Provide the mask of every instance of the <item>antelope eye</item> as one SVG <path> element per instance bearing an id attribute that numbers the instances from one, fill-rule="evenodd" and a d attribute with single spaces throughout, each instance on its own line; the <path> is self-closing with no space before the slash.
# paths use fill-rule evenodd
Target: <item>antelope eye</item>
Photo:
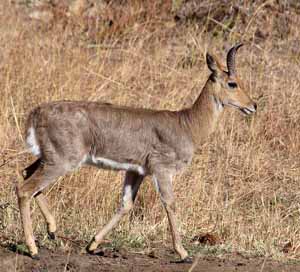
<path id="1" fill-rule="evenodd" d="M 229 89 L 230 88 L 232 89 L 237 88 L 237 83 L 233 82 L 228 82 Z"/>

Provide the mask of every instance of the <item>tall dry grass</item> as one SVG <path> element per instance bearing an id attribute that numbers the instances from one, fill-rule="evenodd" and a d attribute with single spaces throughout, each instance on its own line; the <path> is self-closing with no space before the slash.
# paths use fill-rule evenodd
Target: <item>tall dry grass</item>
<path id="1" fill-rule="evenodd" d="M 175 24 L 170 18 L 159 21 L 139 21 L 121 24 L 118 29 L 92 38 L 84 32 L 75 32 L 71 25 L 49 25 L 31 20 L 25 15 L 26 7 L 0 2 L 0 140 L 1 153 L 0 184 L 0 239 L 2 245 L 19 242 L 23 237 L 15 194 L 15 185 L 19 171 L 34 159 L 30 154 L 21 154 L 24 149 L 22 129 L 28 112 L 37 105 L 44 102 L 63 99 L 104 101 L 128 106 L 161 109 L 178 109 L 192 104 L 207 79 L 208 73 L 204 60 L 205 51 L 216 52 L 224 58 L 226 49 L 241 39 L 249 43 L 238 53 L 237 60 L 238 71 L 250 96 L 258 102 L 258 113 L 249 119 L 234 110 L 228 110 L 220 123 L 218 131 L 196 152 L 191 166 L 183 173 L 175 177 L 174 188 L 177 199 L 177 210 L 185 243 L 189 250 L 204 250 L 203 246 L 193 246 L 191 238 L 200 233 L 212 233 L 220 238 L 220 245 L 204 249 L 220 253 L 230 251 L 251 252 L 255 254 L 291 258 L 299 257 L 300 237 L 299 175 L 300 171 L 299 151 L 300 147 L 300 68 L 300 34 L 296 26 L 300 16 L 288 9 L 292 22 L 286 36 L 281 37 L 276 30 L 276 12 L 269 14 L 264 5 L 244 5 L 243 9 L 250 12 L 244 24 L 236 25 L 228 30 L 224 22 L 219 22 L 213 30 L 206 32 L 208 24 L 198 24 L 193 21 Z M 44 222 L 33 200 L 32 208 L 35 233 L 41 243 L 49 247 L 60 247 L 66 249 L 74 245 L 71 241 L 88 241 L 111 217 L 118 206 L 124 173 L 88 168 L 83 168 L 60 179 L 46 191 L 58 226 L 59 243 L 52 243 L 47 241 Z M 134 211 L 126 217 L 108 238 L 113 244 L 144 249 L 170 244 L 167 219 L 150 179 L 146 178 L 139 193 Z M 207 14 L 207 21 L 213 22 Z M 277 6 L 271 1 L 271 7 Z"/>

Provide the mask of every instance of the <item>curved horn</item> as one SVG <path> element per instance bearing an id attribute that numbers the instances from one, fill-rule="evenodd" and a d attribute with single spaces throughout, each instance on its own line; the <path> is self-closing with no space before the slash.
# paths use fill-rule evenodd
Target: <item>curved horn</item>
<path id="1" fill-rule="evenodd" d="M 234 75 L 235 73 L 235 57 L 237 50 L 244 44 L 240 43 L 232 47 L 229 51 L 227 55 L 227 67 L 229 75 L 230 77 L 230 75 Z"/>

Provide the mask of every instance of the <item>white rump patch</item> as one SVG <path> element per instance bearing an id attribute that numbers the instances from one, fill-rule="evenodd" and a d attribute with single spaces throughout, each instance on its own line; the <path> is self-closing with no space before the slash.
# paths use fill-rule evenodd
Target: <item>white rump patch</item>
<path id="1" fill-rule="evenodd" d="M 101 168 L 105 168 L 117 170 L 131 170 L 136 172 L 140 174 L 140 175 L 144 175 L 145 173 L 145 171 L 143 167 L 139 165 L 127 163 L 120 163 L 116 161 L 111 160 L 106 158 L 98 157 L 91 156 L 91 161 L 87 163 L 89 163 L 95 165 Z"/>
<path id="2" fill-rule="evenodd" d="M 31 126 L 28 130 L 28 132 L 26 140 L 27 145 L 30 151 L 33 155 L 38 156 L 40 155 L 40 148 L 37 142 L 34 128 L 32 127 Z"/>

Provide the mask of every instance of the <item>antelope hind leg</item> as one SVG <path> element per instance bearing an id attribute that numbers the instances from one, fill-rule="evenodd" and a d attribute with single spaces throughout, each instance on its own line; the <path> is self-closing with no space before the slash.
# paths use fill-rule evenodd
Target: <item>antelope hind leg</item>
<path id="1" fill-rule="evenodd" d="M 40 192 L 35 197 L 35 199 L 40 209 L 47 224 L 47 229 L 48 235 L 50 239 L 55 239 L 56 224 L 54 216 L 51 214 L 47 200 L 44 194 Z"/>
<path id="2" fill-rule="evenodd" d="M 51 213 L 45 196 L 40 192 L 39 193 L 35 195 L 35 199 L 46 221 L 48 234 L 50 239 L 55 239 L 55 235 L 56 227 L 55 219 Z M 40 167 L 42 162 L 41 158 L 38 158 L 36 161 L 26 168 L 22 172 L 24 180 L 26 180 L 32 176 L 36 170 Z"/>
<path id="3" fill-rule="evenodd" d="M 33 233 L 32 222 L 30 214 L 30 202 L 33 196 L 38 193 L 52 182 L 54 182 L 56 177 L 62 175 L 62 171 L 57 167 L 49 167 L 46 165 L 39 165 L 31 175 L 27 177 L 26 182 L 22 185 L 17 186 L 17 195 L 23 229 L 25 237 L 25 241 L 28 248 L 30 254 L 32 258 L 38 258 L 38 250 L 35 241 Z M 43 203 L 39 200 L 42 198 L 38 198 L 38 203 Z M 42 212 L 47 210 L 42 207 Z"/>

